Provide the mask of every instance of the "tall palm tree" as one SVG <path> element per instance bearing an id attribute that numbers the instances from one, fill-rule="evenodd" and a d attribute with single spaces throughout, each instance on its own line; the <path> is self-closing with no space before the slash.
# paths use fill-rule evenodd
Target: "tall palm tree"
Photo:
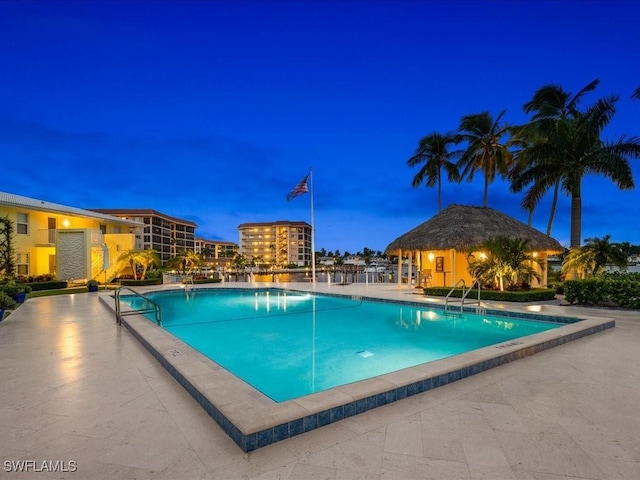
<path id="1" fill-rule="evenodd" d="M 640 87 L 638 87 L 634 92 L 631 97 L 631 98 L 640 99 Z"/>
<path id="2" fill-rule="evenodd" d="M 486 111 L 481 113 L 464 116 L 461 120 L 456 138 L 457 143 L 466 142 L 466 148 L 461 154 L 457 167 L 462 169 L 460 176 L 461 180 L 465 178 L 469 181 L 473 180 L 474 173 L 478 170 L 482 171 L 484 176 L 484 197 L 483 206 L 488 207 L 488 185 L 494 181 L 496 174 L 507 176 L 512 160 L 512 154 L 504 143 L 501 143 L 502 138 L 509 133 L 509 126 L 500 122 L 506 111 L 504 109 L 495 119 Z"/>
<path id="3" fill-rule="evenodd" d="M 543 194 L 557 183 L 564 192 L 571 196 L 571 235 L 570 248 L 577 248 L 581 246 L 582 179 L 589 174 L 596 174 L 609 178 L 621 189 L 634 189 L 633 177 L 628 158 L 638 158 L 640 154 L 640 140 L 636 137 L 627 138 L 623 136 L 613 142 L 606 142 L 601 139 L 602 132 L 615 114 L 615 107 L 618 97 L 610 96 L 598 100 L 582 114 L 572 118 L 566 118 L 554 124 L 539 141 L 527 148 L 527 155 L 530 160 L 530 166 L 519 173 L 515 186 L 532 184 L 532 194 L 539 200 Z"/>
<path id="4" fill-rule="evenodd" d="M 526 187 L 519 177 L 536 160 L 529 155 L 529 147 L 537 143 L 546 141 L 549 134 L 554 132 L 558 127 L 558 123 L 581 115 L 578 106 L 583 97 L 597 87 L 600 80 L 596 79 L 584 87 L 574 95 L 566 91 L 559 85 L 549 84 L 542 87 L 535 92 L 531 101 L 524 104 L 523 109 L 525 113 L 533 113 L 531 121 L 527 124 L 514 129 L 512 143 L 522 148 L 514 154 L 514 167 L 510 173 L 510 177 L 512 180 L 511 189 L 515 194 Z M 531 214 L 541 199 L 551 187 L 545 184 L 543 189 L 534 179 L 522 202 L 522 207 Z M 553 196 L 546 233 L 550 236 L 555 215 L 559 193 L 560 181 L 558 177 L 553 185 Z"/>
<path id="5" fill-rule="evenodd" d="M 442 168 L 446 170 L 448 181 L 460 182 L 460 176 L 456 164 L 453 160 L 459 155 L 458 151 L 449 151 L 449 148 L 456 143 L 456 135 L 450 132 L 443 134 L 434 132 L 421 139 L 417 148 L 413 156 L 407 160 L 407 166 L 412 167 L 423 164 L 418 172 L 413 179 L 412 186 L 416 188 L 426 181 L 425 186 L 432 187 L 437 184 L 438 190 L 437 196 L 438 208 L 439 213 L 441 209 L 441 190 Z"/>
<path id="6" fill-rule="evenodd" d="M 624 270 L 627 268 L 628 260 L 627 256 L 622 249 L 619 244 L 609 242 L 611 235 L 605 235 L 602 239 L 597 237 L 585 239 L 585 245 L 580 248 L 571 251 L 563 263 L 563 271 L 577 270 L 586 274 L 595 276 L 607 265 L 614 265 Z"/>

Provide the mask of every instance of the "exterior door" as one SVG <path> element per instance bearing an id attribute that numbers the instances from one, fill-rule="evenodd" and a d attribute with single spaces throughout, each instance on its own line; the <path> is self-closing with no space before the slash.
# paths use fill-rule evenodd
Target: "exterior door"
<path id="1" fill-rule="evenodd" d="M 55 237 L 57 225 L 57 219 L 55 218 L 49 217 L 48 220 L 48 243 L 51 244 L 55 244 Z"/>
<path id="2" fill-rule="evenodd" d="M 52 275 L 56 275 L 56 256 L 54 255 L 49 255 L 49 273 Z"/>

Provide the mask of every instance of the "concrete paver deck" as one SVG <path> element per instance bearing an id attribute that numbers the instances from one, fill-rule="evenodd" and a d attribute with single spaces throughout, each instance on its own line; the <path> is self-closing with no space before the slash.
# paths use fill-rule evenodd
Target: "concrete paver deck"
<path id="1" fill-rule="evenodd" d="M 423 479 L 635 479 L 640 471 L 640 419 L 640 315 L 636 312 L 544 305 L 539 308 L 560 315 L 614 317 L 617 327 L 376 409 L 245 454 L 125 328 L 118 328 L 111 313 L 100 303 L 96 293 L 30 299 L 0 325 L 0 478 L 219 479 Z M 319 286 L 315 288 L 351 294 L 407 299 L 411 292 L 387 285 Z M 312 289 L 311 285 L 295 284 L 295 289 Z"/>

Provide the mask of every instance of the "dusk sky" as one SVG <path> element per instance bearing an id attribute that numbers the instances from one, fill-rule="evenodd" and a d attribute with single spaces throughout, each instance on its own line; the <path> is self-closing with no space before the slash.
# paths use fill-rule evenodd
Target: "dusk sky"
<path id="1" fill-rule="evenodd" d="M 629 98 L 640 85 L 640 1 L 324 1 L 158 1 L 0 1 L 0 190 L 81 208 L 149 208 L 198 223 L 196 236 L 238 242 L 238 224 L 282 220 L 311 221 L 309 194 L 287 202 L 286 195 L 313 167 L 316 249 L 359 251 L 366 247 L 382 251 L 395 238 L 437 214 L 437 189 L 410 186 L 416 171 L 405 164 L 425 134 L 455 130 L 464 115 L 488 111 L 495 116 L 506 108 L 505 121 L 515 125 L 528 119 L 521 109 L 539 87 L 553 82 L 574 93 L 598 77 L 601 85 L 584 100 L 583 107 L 606 95 L 620 95 L 615 117 L 605 132 L 606 139 L 640 135 L 640 101 Z M 623 192 L 605 177 L 587 177 L 583 185 L 582 239 L 610 234 L 613 240 L 640 244 L 640 160 L 631 160 L 636 189 Z M 477 174 L 473 183 L 443 184 L 443 204 L 482 205 L 482 174 Z M 489 206 L 527 222 L 527 214 L 520 209 L 521 196 L 509 193 L 507 184 L 497 180 L 489 188 Z M 551 235 L 568 247 L 570 198 L 562 195 Z M 549 193 L 534 214 L 534 226 L 545 232 L 551 197 Z"/>

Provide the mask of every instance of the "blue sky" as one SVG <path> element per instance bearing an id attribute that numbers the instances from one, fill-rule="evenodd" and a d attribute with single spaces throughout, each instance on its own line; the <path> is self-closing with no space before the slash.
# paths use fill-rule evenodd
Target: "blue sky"
<path id="1" fill-rule="evenodd" d="M 421 138 L 430 132 L 455 130 L 462 116 L 487 110 L 495 115 L 506 108 L 505 121 L 515 124 L 525 121 L 522 106 L 542 84 L 557 83 L 573 93 L 597 77 L 602 83 L 585 101 L 585 105 L 605 95 L 618 94 L 617 114 L 605 132 L 608 139 L 640 134 L 640 101 L 628 99 L 640 83 L 640 2 L 528 1 L 513 2 L 446 1 L 328 1 L 68 2 L 0 0 L 0 190 L 83 208 L 150 208 L 198 223 L 198 236 L 238 242 L 237 225 L 246 222 L 310 219 L 309 194 L 287 202 L 286 194 L 313 167 L 316 249 L 359 251 L 364 247 L 382 251 L 394 239 L 437 213 L 436 189 L 410 187 L 416 170 L 405 166 Z M 583 238 L 610 234 L 613 240 L 640 244 L 640 190 L 620 191 L 607 179 L 588 176 L 583 185 Z M 444 184 L 443 204 L 482 204 L 482 175 L 470 183 Z M 518 208 L 522 197 L 509 193 L 505 182 L 497 181 L 489 189 L 489 206 L 526 222 L 527 215 Z M 552 235 L 564 244 L 569 244 L 569 198 L 561 197 Z M 551 198 L 545 198 L 534 215 L 534 226 L 545 231 Z M 640 159 L 632 161 L 636 184 L 640 183 Z"/>

